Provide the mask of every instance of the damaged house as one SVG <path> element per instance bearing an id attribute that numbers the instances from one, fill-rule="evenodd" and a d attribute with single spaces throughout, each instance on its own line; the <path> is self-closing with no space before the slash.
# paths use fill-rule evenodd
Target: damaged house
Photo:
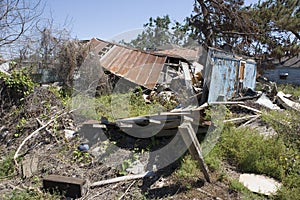
<path id="1" fill-rule="evenodd" d="M 112 74 L 128 81 L 128 84 L 138 85 L 150 90 L 161 88 L 163 90 L 167 88 L 174 88 L 174 87 L 186 85 L 189 88 L 186 90 L 192 90 L 192 85 L 191 83 L 193 74 L 193 70 L 189 61 L 182 57 L 174 54 L 169 55 L 158 52 L 148 52 L 116 44 L 93 38 L 90 42 L 92 51 L 99 56 L 99 60 L 101 65 L 105 71 L 106 74 Z M 183 85 L 178 84 L 175 80 L 184 81 Z"/>
<path id="2" fill-rule="evenodd" d="M 175 90 L 183 89 L 187 91 L 189 95 L 197 94 L 199 100 L 201 99 L 202 103 L 207 102 L 226 101 L 239 96 L 242 91 L 249 88 L 254 90 L 256 81 L 256 63 L 251 59 L 240 57 L 228 52 L 211 48 L 206 51 L 201 47 L 192 49 L 182 48 L 181 47 L 152 52 L 144 51 L 116 44 L 93 38 L 90 42 L 91 47 L 96 54 L 99 55 L 101 66 L 105 69 L 106 73 L 110 73 L 117 76 L 125 79 L 131 83 L 141 86 L 150 90 L 161 89 L 159 88 Z"/>
<path id="3" fill-rule="evenodd" d="M 279 84 L 287 84 L 300 85 L 300 54 L 297 55 L 292 57 L 285 57 L 278 60 L 271 61 L 271 63 L 269 64 L 267 69 L 265 69 L 263 75 L 271 81 L 275 82 Z"/>

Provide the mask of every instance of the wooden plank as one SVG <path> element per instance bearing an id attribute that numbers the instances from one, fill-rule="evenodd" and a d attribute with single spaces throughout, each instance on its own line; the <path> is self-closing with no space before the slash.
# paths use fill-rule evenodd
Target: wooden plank
<path id="1" fill-rule="evenodd" d="M 277 99 L 281 104 L 281 105 L 287 109 L 293 109 L 297 111 L 300 111 L 300 104 L 296 102 L 292 101 L 285 97 L 285 94 L 281 91 L 280 90 L 277 94 Z"/>
<path id="2" fill-rule="evenodd" d="M 245 121 L 253 118 L 257 118 L 261 116 L 259 115 L 251 115 L 247 116 L 236 118 L 231 119 L 227 120 L 223 120 L 224 123 L 232 122 L 236 123 Z"/>
<path id="3" fill-rule="evenodd" d="M 85 190 L 85 188 L 83 187 L 86 181 L 82 179 L 57 175 L 49 175 L 43 179 L 43 188 L 47 191 L 52 192 L 50 193 L 59 192 L 67 197 L 75 198 L 79 198 L 84 194 Z"/>
<path id="4" fill-rule="evenodd" d="M 110 179 L 106 180 L 104 180 L 92 183 L 90 186 L 92 188 L 99 186 L 110 184 L 123 181 L 133 180 L 142 178 L 149 177 L 154 175 L 154 172 L 150 171 L 146 172 L 142 174 L 132 175 L 123 176 Z"/>
<path id="5" fill-rule="evenodd" d="M 184 141 L 188 147 L 190 153 L 193 158 L 193 159 L 197 160 L 202 171 L 207 182 L 210 182 L 210 178 L 209 176 L 208 169 L 205 163 L 202 155 L 201 148 L 200 144 L 198 140 L 190 122 L 185 122 L 180 126 L 178 128 L 182 137 Z"/>
<path id="6" fill-rule="evenodd" d="M 243 108 L 245 108 L 254 112 L 261 114 L 262 112 L 261 111 L 251 107 L 245 105 L 239 104 L 237 105 Z"/>
<path id="7" fill-rule="evenodd" d="M 244 104 L 244 102 L 242 101 L 223 101 L 225 102 L 219 101 L 221 102 L 210 102 L 209 105 L 231 105 L 240 104 Z"/>

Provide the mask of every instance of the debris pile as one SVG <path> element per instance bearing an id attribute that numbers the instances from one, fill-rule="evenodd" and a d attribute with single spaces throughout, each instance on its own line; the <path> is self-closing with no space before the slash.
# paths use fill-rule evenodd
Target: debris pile
<path id="1" fill-rule="evenodd" d="M 197 160 L 203 174 L 203 181 L 210 183 L 212 178 L 203 158 L 201 146 L 196 135 L 205 136 L 210 127 L 216 128 L 219 124 L 209 118 L 210 108 L 218 106 L 226 106 L 226 113 L 220 124 L 233 123 L 237 126 L 249 126 L 258 130 L 262 134 L 269 137 L 276 135 L 276 131 L 264 124 L 261 118 L 264 111 L 275 110 L 292 109 L 296 112 L 300 112 L 300 103 L 291 95 L 278 91 L 276 84 L 260 77 L 256 86 L 262 89 L 256 92 L 254 88 L 256 75 L 255 64 L 251 60 L 238 58 L 213 49 L 209 50 L 207 59 L 203 66 L 198 63 L 192 64 L 183 57 L 178 56 L 144 52 L 101 41 L 93 40 L 97 53 L 101 58 L 107 73 L 111 73 L 127 79 L 143 88 L 144 105 L 158 102 L 168 110 L 143 116 L 122 118 L 111 121 L 101 116 L 101 120 L 89 120 L 77 125 L 74 119 L 74 111 L 65 106 L 59 96 L 49 88 L 37 87 L 17 102 L 10 102 L 6 95 L 9 88 L 0 91 L 1 105 L 0 134 L 1 158 L 9 156 L 12 158 L 10 163 L 13 173 L 7 173 L 0 185 L 3 194 L 9 194 L 14 186 L 26 188 L 32 184 L 32 177 L 37 177 L 43 180 L 43 189 L 55 192 L 54 188 L 72 198 L 94 199 L 99 197 L 108 199 L 116 197 L 115 190 L 124 191 L 123 197 L 138 179 L 146 180 L 141 184 L 146 185 L 151 179 L 158 180 L 160 171 L 166 168 L 172 172 L 172 166 L 160 169 L 156 162 L 159 157 L 152 157 L 151 153 L 142 151 L 147 148 L 152 153 L 168 144 L 175 138 L 179 142 L 169 148 L 175 153 L 179 153 L 180 149 L 177 144 L 182 140 L 189 151 L 193 159 Z M 140 65 L 144 58 L 148 58 L 143 68 L 128 72 L 130 66 Z M 123 53 L 125 56 L 138 57 L 133 64 L 126 59 L 117 57 Z M 201 193 L 211 198 L 221 199 L 206 191 L 199 189 Z M 267 195 L 275 192 L 274 186 L 271 190 L 264 191 Z M 241 176 L 241 182 L 250 187 L 243 176 Z M 109 188 L 108 184 L 115 184 L 113 189 Z M 252 191 L 259 192 L 264 188 L 259 188 Z M 227 187 L 222 186 L 225 192 L 229 192 Z M 127 184 L 129 180 L 134 180 L 131 184 Z M 181 139 L 176 138 L 178 132 Z M 251 74 L 250 78 L 244 75 Z M 148 74 L 140 72 L 145 70 Z"/>

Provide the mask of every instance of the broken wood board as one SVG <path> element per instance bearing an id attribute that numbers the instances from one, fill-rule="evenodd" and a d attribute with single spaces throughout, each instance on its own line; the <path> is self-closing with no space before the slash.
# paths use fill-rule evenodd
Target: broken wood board
<path id="1" fill-rule="evenodd" d="M 300 112 L 300 103 L 295 102 L 290 100 L 287 98 L 286 99 L 286 95 L 281 91 L 280 90 L 277 94 L 277 99 L 282 106 L 287 109 L 293 109 Z"/>
<path id="2" fill-rule="evenodd" d="M 236 118 L 231 119 L 227 120 L 223 120 L 224 123 L 230 123 L 228 122 L 236 123 L 240 123 L 244 121 L 249 120 L 253 118 L 257 118 L 261 116 L 259 115 L 250 115 L 248 116 L 247 116 Z"/>
<path id="3" fill-rule="evenodd" d="M 237 105 L 241 107 L 249 110 L 259 114 L 263 114 L 262 113 L 261 111 L 251 107 L 245 105 L 239 104 Z"/>
<path id="4" fill-rule="evenodd" d="M 277 190 L 281 187 L 282 184 L 277 181 L 273 179 L 262 175 L 250 174 L 241 174 L 239 178 L 239 182 L 241 183 L 251 191 L 253 192 L 262 194 L 267 195 L 271 195 L 276 194 Z"/>
<path id="5" fill-rule="evenodd" d="M 86 182 L 85 180 L 77 178 L 72 177 L 68 177 L 57 175 L 49 175 L 43 179 L 43 189 L 52 193 L 58 192 L 62 194 L 67 197 L 76 198 L 78 198 L 82 197 L 86 190 L 87 189 L 83 186 Z"/>
<path id="6" fill-rule="evenodd" d="M 182 125 L 178 127 L 178 128 L 183 139 L 187 146 L 192 157 L 196 160 L 197 160 L 203 173 L 205 178 L 207 182 L 210 182 L 210 178 L 208 168 L 205 163 L 203 158 L 200 144 L 190 122 L 186 122 L 186 120 Z"/>
<path id="7" fill-rule="evenodd" d="M 106 180 L 104 180 L 92 183 L 90 186 L 92 188 L 104 185 L 115 183 L 123 181 L 133 180 L 142 178 L 154 176 L 155 174 L 155 173 L 151 171 L 148 171 L 142 174 L 132 175 L 128 175 L 114 178 Z"/>

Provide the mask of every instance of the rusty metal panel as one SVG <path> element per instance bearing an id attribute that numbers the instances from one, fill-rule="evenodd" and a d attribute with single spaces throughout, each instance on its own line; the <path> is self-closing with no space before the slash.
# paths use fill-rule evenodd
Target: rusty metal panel
<path id="1" fill-rule="evenodd" d="M 208 102 L 223 101 L 225 101 L 231 98 L 235 95 L 237 82 L 236 75 L 238 72 L 239 61 L 238 60 L 222 58 L 214 57 L 213 59 L 214 63 L 212 66 L 211 80 L 209 88 L 209 91 Z"/>
<path id="2" fill-rule="evenodd" d="M 156 85 L 160 75 L 160 73 L 163 69 L 162 68 L 164 64 L 166 61 L 166 57 L 157 57 L 156 61 L 153 65 L 150 73 L 149 74 L 148 78 L 145 83 L 145 84 L 147 87 L 148 88 L 152 88 Z"/>
<path id="3" fill-rule="evenodd" d="M 139 57 L 137 61 L 125 75 L 124 77 L 129 80 L 131 80 L 131 81 L 140 85 L 142 85 L 142 83 L 140 83 L 137 79 L 138 76 L 141 71 L 142 71 L 145 64 L 150 56 L 150 54 L 144 54 L 142 53 Z"/>
<path id="4" fill-rule="evenodd" d="M 121 67 L 120 69 L 117 73 L 117 74 L 121 74 L 125 75 L 132 67 L 133 69 L 133 67 L 137 61 L 141 56 L 142 53 L 139 51 L 133 51 L 126 60 L 125 64 L 124 62 L 122 69 Z"/>
<path id="5" fill-rule="evenodd" d="M 146 83 L 147 80 L 149 76 L 153 66 L 155 63 L 157 56 L 149 55 L 147 60 L 144 64 L 144 65 L 141 66 L 139 72 L 136 77 L 136 82 L 140 83 L 138 84 L 142 84 Z M 159 72 L 160 74 L 160 71 Z"/>
<path id="6" fill-rule="evenodd" d="M 115 44 L 95 39 L 91 39 L 90 43 L 95 52 L 99 55 L 101 55 L 100 62 L 101 66 L 112 73 L 122 77 L 132 82 L 150 89 L 154 88 L 157 82 L 167 57 L 166 55 L 155 54 Z"/>
<path id="7" fill-rule="evenodd" d="M 172 57 L 176 57 L 183 58 L 190 61 L 198 61 L 201 49 L 200 47 L 192 48 L 183 48 L 180 47 L 171 49 L 163 50 L 157 52 L 166 55 L 168 55 Z"/>

